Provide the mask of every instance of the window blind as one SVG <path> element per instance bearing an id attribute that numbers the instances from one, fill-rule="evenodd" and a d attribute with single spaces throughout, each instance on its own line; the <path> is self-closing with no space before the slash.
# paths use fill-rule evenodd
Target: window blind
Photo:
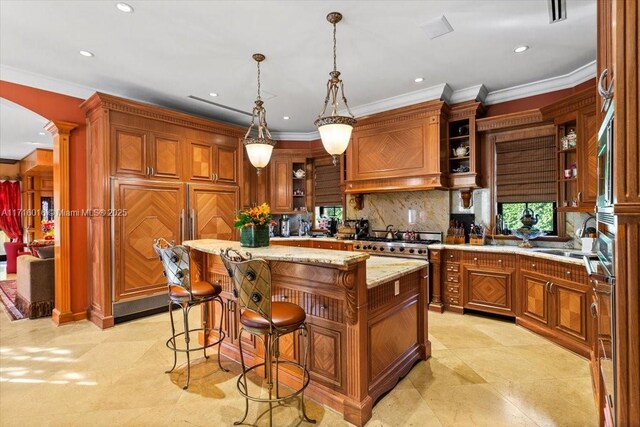
<path id="1" fill-rule="evenodd" d="M 338 206 L 342 205 L 342 195 L 340 189 L 340 168 L 333 165 L 317 165 L 315 168 L 314 187 L 315 206 Z"/>
<path id="2" fill-rule="evenodd" d="M 496 202 L 551 202 L 557 200 L 557 173 L 555 140 L 553 136 L 545 136 L 536 138 L 496 143 Z"/>

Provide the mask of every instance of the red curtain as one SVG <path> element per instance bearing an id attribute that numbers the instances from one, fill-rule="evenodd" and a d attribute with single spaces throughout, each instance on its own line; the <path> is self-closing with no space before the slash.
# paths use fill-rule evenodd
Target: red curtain
<path id="1" fill-rule="evenodd" d="M 0 227 L 9 238 L 15 241 L 22 239 L 22 228 L 21 223 L 22 219 L 21 212 L 21 201 L 20 182 L 15 182 L 5 181 L 0 183 Z"/>

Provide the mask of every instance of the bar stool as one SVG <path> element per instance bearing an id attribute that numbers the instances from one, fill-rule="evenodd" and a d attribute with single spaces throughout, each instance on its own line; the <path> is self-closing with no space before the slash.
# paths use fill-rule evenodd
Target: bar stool
<path id="1" fill-rule="evenodd" d="M 309 352 L 309 342 L 305 320 L 307 315 L 299 305 L 287 302 L 272 302 L 271 273 L 269 264 L 264 259 L 253 259 L 248 252 L 244 255 L 231 248 L 221 251 L 221 258 L 233 283 L 233 292 L 241 312 L 240 319 L 241 327 L 238 339 L 242 368 L 242 372 L 237 381 L 238 390 L 245 399 L 245 412 L 242 420 L 234 422 L 234 425 L 242 424 L 247 417 L 249 401 L 269 403 L 269 426 L 273 421 L 273 403 L 279 404 L 290 398 L 301 395 L 301 419 L 315 425 L 316 421 L 309 418 L 306 413 L 304 401 L 304 391 L 309 384 L 310 378 L 306 365 Z M 288 360 L 280 360 L 279 347 L 279 339 L 284 335 L 296 332 L 307 338 L 302 363 Z M 242 347 L 242 335 L 245 331 L 261 339 L 265 348 L 265 362 L 246 368 Z M 294 365 L 302 371 L 301 386 L 285 396 L 280 395 L 279 384 L 279 364 Z M 250 396 L 247 383 L 247 374 L 264 365 L 266 381 L 269 397 Z M 275 383 L 273 377 L 272 367 L 275 360 Z M 275 397 L 272 395 L 275 384 Z"/>
<path id="2" fill-rule="evenodd" d="M 221 344 L 226 335 L 222 328 L 224 305 L 220 295 L 222 289 L 219 283 L 214 284 L 204 281 L 191 281 L 190 274 L 190 257 L 188 248 L 180 245 L 175 245 L 162 238 L 154 240 L 153 245 L 163 265 L 165 276 L 168 282 L 169 304 L 169 310 L 171 321 L 172 334 L 165 344 L 174 352 L 174 360 L 173 367 L 165 373 L 171 373 L 176 368 L 178 352 L 186 353 L 187 359 L 187 379 L 183 389 L 188 389 L 190 378 L 190 352 L 203 350 L 205 359 L 209 359 L 205 349 L 218 345 L 218 364 L 221 370 L 228 372 L 228 370 L 222 367 L 220 359 Z M 208 302 L 216 301 L 220 304 L 221 310 L 220 324 L 218 328 L 218 340 L 195 348 L 190 347 L 190 333 L 202 331 L 206 341 L 210 332 L 215 329 L 206 327 L 206 322 L 208 318 Z M 203 316 L 204 320 L 201 328 L 190 329 L 188 318 L 191 308 L 203 304 Z M 182 310 L 184 326 L 183 332 L 176 333 L 173 312 L 174 306 L 179 306 Z M 184 334 L 185 348 L 178 347 L 177 338 Z"/>

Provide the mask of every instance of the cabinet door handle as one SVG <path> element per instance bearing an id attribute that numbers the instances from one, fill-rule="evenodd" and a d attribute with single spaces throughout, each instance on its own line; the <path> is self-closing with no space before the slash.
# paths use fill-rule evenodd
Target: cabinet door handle
<path id="1" fill-rule="evenodd" d="M 153 177 L 155 170 L 154 172 L 154 168 L 152 166 L 151 169 L 151 174 Z"/>
<path id="2" fill-rule="evenodd" d="M 319 306 L 320 311 L 321 310 L 325 310 L 327 308 L 326 305 L 322 304 Z"/>
<path id="3" fill-rule="evenodd" d="M 554 290 L 554 283 L 550 282 L 549 285 L 549 292 L 553 294 L 554 293 L 553 288 Z"/>
<path id="4" fill-rule="evenodd" d="M 571 275 L 571 271 L 566 271 L 566 275 Z"/>
<path id="5" fill-rule="evenodd" d="M 184 209 L 181 210 L 180 219 L 180 240 L 181 242 L 184 241 Z"/>
<path id="6" fill-rule="evenodd" d="M 500 258 L 498 261 L 499 264 L 502 264 L 503 262 L 502 258 L 501 260 Z"/>
<path id="7" fill-rule="evenodd" d="M 285 301 L 289 299 L 290 298 L 286 295 L 283 295 L 279 298 L 283 301 Z"/>
<path id="8" fill-rule="evenodd" d="M 545 290 L 548 294 L 550 292 L 549 289 L 550 282 L 548 280 L 545 284 Z"/>
<path id="9" fill-rule="evenodd" d="M 581 202 L 582 200 L 582 192 L 578 192 L 577 195 L 577 200 Z"/>
<path id="10" fill-rule="evenodd" d="M 147 166 L 145 170 L 145 173 L 148 177 L 150 174 L 150 167 Z"/>
<path id="11" fill-rule="evenodd" d="M 536 264 L 534 263 L 532 263 L 531 266 L 532 269 L 535 269 L 536 268 Z"/>
<path id="12" fill-rule="evenodd" d="M 590 312 L 593 319 L 594 317 L 594 320 L 597 316 L 597 302 L 593 302 L 590 306 Z"/>
<path id="13" fill-rule="evenodd" d="M 450 258 L 454 258 L 454 255 L 452 254 L 450 254 Z"/>
<path id="14" fill-rule="evenodd" d="M 196 235 L 195 216 L 195 209 L 192 209 L 191 212 L 191 235 L 191 239 L 196 239 Z"/>
<path id="15" fill-rule="evenodd" d="M 473 259 L 474 262 L 477 262 L 478 260 L 477 256 L 476 258 L 475 256 Z"/>

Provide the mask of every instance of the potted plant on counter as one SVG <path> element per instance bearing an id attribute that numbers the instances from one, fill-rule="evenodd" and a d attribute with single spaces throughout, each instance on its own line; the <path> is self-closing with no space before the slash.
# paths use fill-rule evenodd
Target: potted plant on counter
<path id="1" fill-rule="evenodd" d="M 240 230 L 240 245 L 246 247 L 258 247 L 269 246 L 269 225 L 273 223 L 269 205 L 266 202 L 261 205 L 248 209 L 239 212 L 235 220 L 234 226 Z"/>

